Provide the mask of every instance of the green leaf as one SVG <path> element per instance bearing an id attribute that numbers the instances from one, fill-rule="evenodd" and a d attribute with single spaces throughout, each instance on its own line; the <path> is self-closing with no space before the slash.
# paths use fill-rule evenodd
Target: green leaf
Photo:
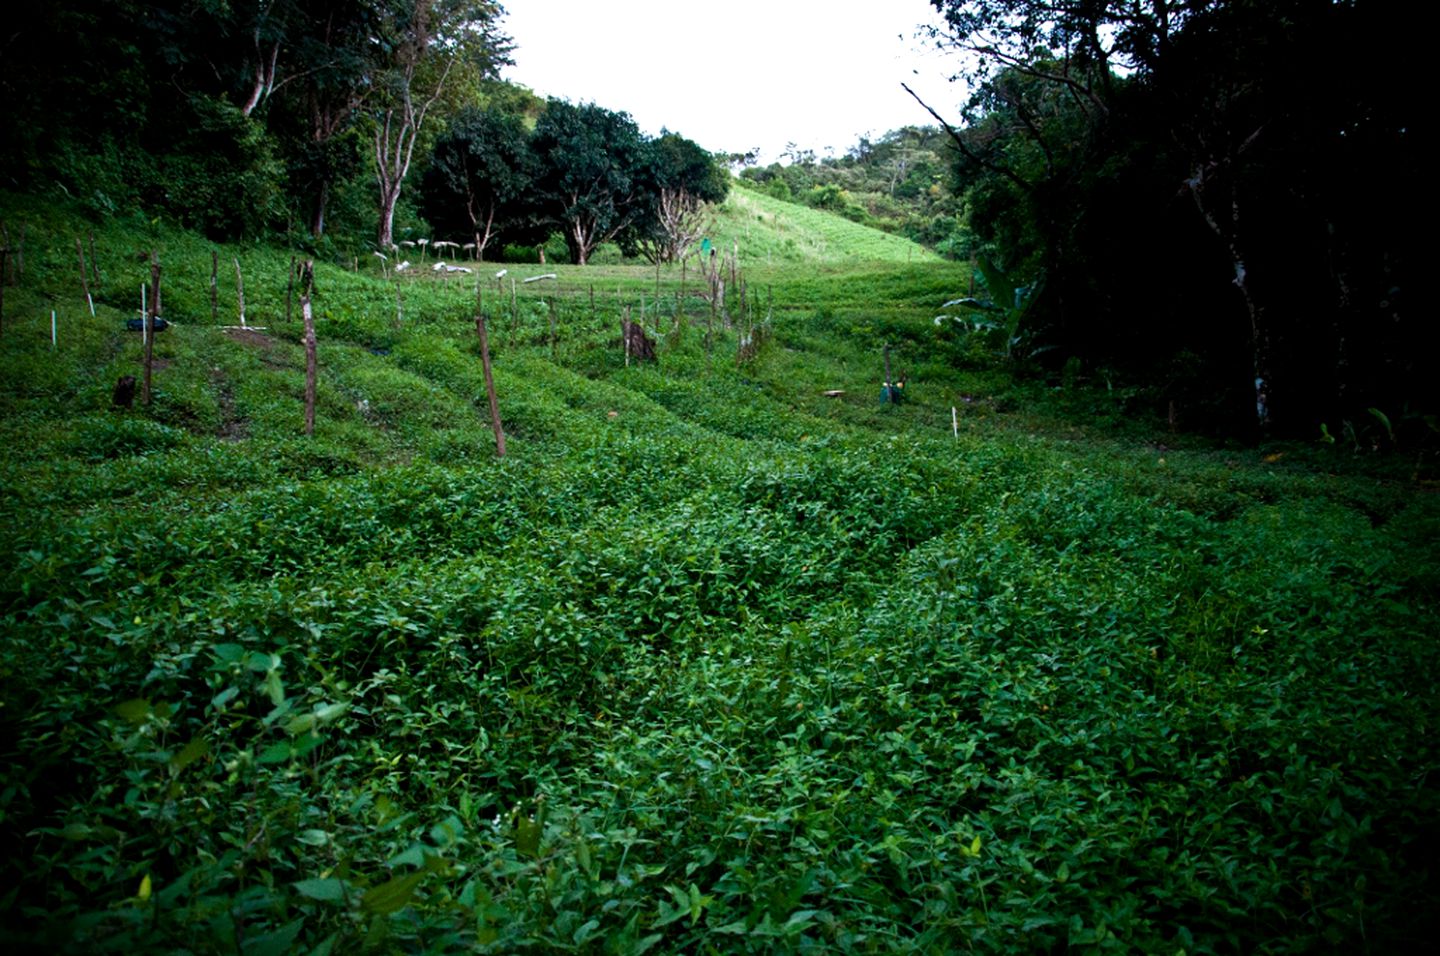
<path id="1" fill-rule="evenodd" d="M 267 672 L 263 683 L 263 687 L 274 706 L 279 707 L 285 700 L 285 694 L 278 668 Z"/>
<path id="2" fill-rule="evenodd" d="M 202 737 L 196 737 L 191 740 L 180 752 L 172 757 L 170 762 L 172 767 L 176 772 L 180 771 L 205 755 L 209 750 L 208 741 Z"/>
<path id="3" fill-rule="evenodd" d="M 242 952 L 246 956 L 282 956 L 292 951 L 292 946 L 304 923 L 303 918 L 294 921 L 275 931 L 256 935 L 245 940 Z"/>
<path id="4" fill-rule="evenodd" d="M 388 867 L 407 866 L 423 867 L 425 863 L 424 849 L 420 844 L 414 844 L 404 851 L 390 859 L 387 863 Z"/>
<path id="5" fill-rule="evenodd" d="M 651 934 L 637 941 L 629 951 L 632 956 L 639 956 L 653 947 L 663 939 L 663 934 Z"/>
<path id="6" fill-rule="evenodd" d="M 408 905 L 416 890 L 426 874 L 423 870 L 400 877 L 396 877 L 367 891 L 361 899 L 362 908 L 370 912 L 383 915 L 396 912 Z"/>
<path id="7" fill-rule="evenodd" d="M 316 878 L 299 881 L 292 884 L 300 894 L 309 898 L 322 901 L 342 901 L 345 896 L 345 884 L 343 880 L 332 878 Z"/>
<path id="8" fill-rule="evenodd" d="M 591 919 L 579 927 L 572 935 L 573 942 L 578 945 L 582 944 L 586 942 L 597 934 L 601 925 L 599 919 Z"/>
<path id="9" fill-rule="evenodd" d="M 281 763 L 289 760 L 292 754 L 291 744 L 287 741 L 273 743 L 265 749 L 258 758 L 260 764 L 272 764 Z"/>
<path id="10" fill-rule="evenodd" d="M 317 709 L 314 714 L 315 720 L 322 724 L 330 723 L 347 712 L 350 706 L 348 703 L 331 703 L 323 706 Z"/>
<path id="11" fill-rule="evenodd" d="M 515 839 L 516 849 L 519 854 L 533 859 L 538 858 L 543 828 L 540 823 L 522 815 L 517 818 L 515 825 Z"/>
<path id="12" fill-rule="evenodd" d="M 223 663 L 237 663 L 244 657 L 245 651 L 242 645 L 231 643 L 223 643 L 212 646 L 211 650 Z"/>
<path id="13" fill-rule="evenodd" d="M 330 834 L 326 831 L 318 829 L 305 829 L 295 836 L 297 841 L 307 845 L 317 847 L 327 845 L 330 841 Z"/>
<path id="14" fill-rule="evenodd" d="M 114 711 L 120 718 L 133 725 L 139 725 L 147 719 L 151 711 L 150 701 L 140 698 L 127 701 L 116 706 Z"/>

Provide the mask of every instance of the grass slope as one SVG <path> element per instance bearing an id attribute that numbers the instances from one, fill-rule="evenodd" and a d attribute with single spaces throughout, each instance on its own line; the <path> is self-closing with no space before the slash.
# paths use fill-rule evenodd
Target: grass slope
<path id="1" fill-rule="evenodd" d="M 722 252 L 730 252 L 738 245 L 742 258 L 751 263 L 812 263 L 939 262 L 940 256 L 911 240 L 862 225 L 824 211 L 777 199 L 737 183 L 718 213 L 713 236 Z"/>
<path id="2" fill-rule="evenodd" d="M 6 220 L 28 222 L 25 274 L 7 290 L 0 350 L 0 677 L 4 933 L 12 944 L 54 951 L 320 952 L 579 951 L 588 952 L 1309 951 L 1410 949 L 1430 932 L 1436 894 L 1437 505 L 1431 485 L 1403 470 L 1356 469 L 1335 449 L 1167 447 L 1083 431 L 993 371 L 958 372 L 929 319 L 967 276 L 951 264 L 747 265 L 747 284 L 760 299 L 758 357 L 737 366 L 738 328 L 712 327 L 691 275 L 620 266 L 575 270 L 526 286 L 483 280 L 511 456 L 494 460 L 472 323 L 474 286 L 424 273 L 395 285 L 321 265 L 316 298 L 322 364 L 317 435 L 301 437 L 299 319 L 284 320 L 286 253 L 239 248 L 254 334 L 222 332 L 209 317 L 210 245 L 150 222 L 96 228 L 102 276 L 93 320 L 79 298 L 73 239 L 89 226 L 12 197 Z M 157 338 L 156 401 L 148 411 L 108 408 L 115 377 L 138 371 L 139 337 L 124 331 L 150 247 L 161 249 L 171 329 Z M 625 366 L 617 329 L 622 306 L 659 335 L 659 364 Z M 909 404 L 877 405 L 881 341 L 911 373 Z"/>

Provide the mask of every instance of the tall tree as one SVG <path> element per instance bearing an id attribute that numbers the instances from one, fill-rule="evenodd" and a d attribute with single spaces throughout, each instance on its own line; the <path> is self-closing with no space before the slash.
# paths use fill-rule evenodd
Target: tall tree
<path id="1" fill-rule="evenodd" d="M 376 54 L 372 40 L 378 29 L 376 5 L 355 0 L 307 0 L 302 9 L 303 20 L 292 41 L 291 55 L 300 68 L 300 82 L 289 111 L 293 119 L 294 135 L 290 141 L 292 187 L 302 194 L 309 231 L 317 240 L 325 234 L 330 200 L 336 183 L 357 173 L 361 163 L 356 125 L 362 106 L 375 87 L 370 80 L 376 68 Z"/>
<path id="2" fill-rule="evenodd" d="M 645 166 L 648 154 L 644 137 L 628 114 L 614 112 L 593 104 L 579 105 L 551 98 L 531 138 L 540 170 L 535 185 L 537 205 L 542 215 L 562 230 L 573 263 L 585 265 L 596 246 L 634 229 L 646 212 Z"/>
<path id="3" fill-rule="evenodd" d="M 449 236 L 463 231 L 473 236 L 477 257 L 484 260 L 487 247 L 498 234 L 515 233 L 529 215 L 529 189 L 537 169 L 522 117 L 496 111 L 473 108 L 461 112 L 437 141 L 421 185 L 421 212 L 434 228 Z"/>
<path id="4" fill-rule="evenodd" d="M 715 159 L 696 143 L 676 134 L 662 131 L 662 135 L 649 144 L 647 170 L 648 210 L 637 231 L 639 248 L 651 261 L 674 262 L 684 257 L 700 238 L 706 225 L 706 205 L 723 201 L 728 193 L 728 175 Z"/>
<path id="5" fill-rule="evenodd" d="M 497 26 L 504 9 L 498 4 L 481 0 L 389 0 L 385 4 L 376 42 L 382 53 L 383 66 L 375 75 L 376 96 L 372 102 L 374 158 L 379 200 L 378 246 L 384 250 L 393 245 L 393 215 L 425 121 L 444 93 L 447 81 L 455 70 L 469 68 L 490 76 L 508 61 L 509 43 Z"/>

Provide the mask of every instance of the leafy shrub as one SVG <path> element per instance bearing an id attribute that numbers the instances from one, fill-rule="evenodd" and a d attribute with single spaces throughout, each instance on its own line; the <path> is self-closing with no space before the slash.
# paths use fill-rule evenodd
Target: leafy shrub
<path id="1" fill-rule="evenodd" d="M 183 431 L 151 420 L 128 415 L 112 414 L 86 418 L 77 424 L 71 444 L 74 453 L 87 460 L 96 461 L 160 452 L 176 447 L 183 441 Z"/>

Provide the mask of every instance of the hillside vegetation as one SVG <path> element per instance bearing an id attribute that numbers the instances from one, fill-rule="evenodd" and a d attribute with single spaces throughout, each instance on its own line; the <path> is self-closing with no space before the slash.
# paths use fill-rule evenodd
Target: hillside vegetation
<path id="1" fill-rule="evenodd" d="M 933 317 L 971 281 L 966 268 L 737 189 L 717 234 L 721 252 L 736 238 L 749 313 L 712 311 L 693 266 L 513 266 L 465 275 L 315 267 L 320 373 L 316 434 L 301 435 L 303 360 L 298 303 L 286 314 L 288 250 L 215 246 L 153 220 L 82 221 L 63 206 L 7 196 L 3 219 L 27 238 L 0 332 L 0 675 L 0 833 L 6 942 L 59 952 L 492 952 L 1405 951 L 1427 938 L 1440 905 L 1436 884 L 1437 505 L 1432 461 L 1364 443 L 1217 448 L 1175 436 L 1110 392 L 1018 384 Z M 111 408 L 115 379 L 139 372 L 140 335 L 127 330 L 154 249 L 162 261 L 165 310 L 151 407 Z M 495 459 L 473 320 L 479 280 L 510 454 Z M 658 363 L 627 362 L 619 341 L 624 307 L 656 338 Z M 95 317 L 80 294 L 75 240 L 95 230 Z M 908 400 L 879 404 L 885 344 Z M 249 331 L 235 325 L 234 256 L 244 274 Z M 220 260 L 218 317 L 210 309 L 212 249 Z"/>
<path id="2" fill-rule="evenodd" d="M 756 263 L 789 262 L 936 262 L 941 258 L 932 251 L 906 238 L 880 231 L 827 212 L 773 197 L 744 185 L 740 179 L 718 211 L 715 232 L 726 251 L 738 242 L 745 260 Z"/>

